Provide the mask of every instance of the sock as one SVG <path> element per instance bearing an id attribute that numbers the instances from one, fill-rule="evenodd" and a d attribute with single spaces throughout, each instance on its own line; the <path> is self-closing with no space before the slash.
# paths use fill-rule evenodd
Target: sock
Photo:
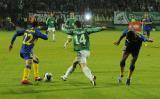
<path id="1" fill-rule="evenodd" d="M 86 66 L 82 68 L 82 70 L 85 75 L 88 79 L 92 81 L 93 80 L 93 76 L 90 69 Z"/>
<path id="2" fill-rule="evenodd" d="M 65 77 L 67 78 L 74 70 L 73 66 L 70 66 L 67 70 L 64 76 Z"/>
<path id="3" fill-rule="evenodd" d="M 24 71 L 22 80 L 28 80 L 31 69 L 31 67 L 32 66 L 28 65 L 24 68 Z"/>
<path id="4" fill-rule="evenodd" d="M 124 75 L 124 67 L 121 67 L 120 76 L 121 77 L 125 76 Z"/>
<path id="5" fill-rule="evenodd" d="M 39 77 L 39 64 L 35 63 L 33 65 L 34 71 L 34 75 L 35 79 L 37 77 Z"/>
<path id="6" fill-rule="evenodd" d="M 128 76 L 128 80 L 129 78 L 130 80 L 133 73 L 133 71 L 129 70 Z"/>

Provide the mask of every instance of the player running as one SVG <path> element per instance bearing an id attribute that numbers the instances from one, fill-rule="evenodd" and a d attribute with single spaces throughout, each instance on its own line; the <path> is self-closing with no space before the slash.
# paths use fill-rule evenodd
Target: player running
<path id="1" fill-rule="evenodd" d="M 76 21 L 76 19 L 74 13 L 75 12 L 70 12 L 70 18 L 68 18 L 65 22 L 64 28 L 69 29 L 74 29 L 74 25 Z M 68 44 L 72 41 L 72 37 L 73 36 L 69 35 L 68 34 L 66 42 L 64 44 L 64 48 L 67 48 Z"/>
<path id="2" fill-rule="evenodd" d="M 72 65 L 67 69 L 66 73 L 62 76 L 61 77 L 63 81 L 67 80 L 68 76 L 72 73 L 73 73 L 75 69 L 77 64 L 79 64 L 82 70 L 86 77 L 90 80 L 94 87 L 96 84 L 96 76 L 93 75 L 87 65 L 87 58 L 90 54 L 90 47 L 89 49 L 90 45 L 89 36 L 92 32 L 93 33 L 100 31 L 104 29 L 104 27 L 90 28 L 83 28 L 81 27 L 81 23 L 80 21 L 76 21 L 75 24 L 75 29 L 71 29 L 67 30 L 69 29 L 64 30 L 67 34 L 72 36 L 73 37 L 74 51 L 78 52 L 77 53 L 77 56 L 74 61 Z"/>
<path id="3" fill-rule="evenodd" d="M 120 66 L 121 70 L 120 71 L 120 75 L 118 79 L 119 83 L 123 82 L 122 81 L 122 79 L 124 75 L 124 71 L 126 60 L 130 54 L 132 55 L 132 59 L 130 64 L 130 68 L 128 69 L 130 69 L 126 83 L 126 85 L 130 85 L 130 83 L 131 77 L 133 73 L 135 68 L 135 64 L 139 54 L 139 52 L 141 48 L 142 42 L 152 42 L 154 41 L 148 38 L 145 38 L 144 36 L 133 31 L 128 30 L 130 31 L 125 31 L 121 36 L 117 42 L 115 42 L 115 45 L 119 45 L 121 41 L 125 36 L 126 38 L 125 43 L 125 47 L 123 51 L 123 55 L 121 60 L 120 62 Z"/>
<path id="4" fill-rule="evenodd" d="M 32 27 L 28 29 L 24 29 L 20 30 L 17 31 L 12 38 L 9 48 L 9 51 L 11 51 L 13 47 L 13 45 L 15 41 L 17 36 L 23 36 L 23 40 L 22 45 L 20 52 L 21 59 L 22 57 L 25 61 L 26 67 L 25 65 L 23 77 L 21 83 L 22 84 L 32 84 L 29 79 L 29 75 L 31 70 L 31 65 L 33 64 L 34 71 L 34 75 L 35 81 L 40 81 L 42 80 L 39 75 L 39 59 L 34 53 L 33 55 L 33 50 L 35 43 L 38 39 L 39 38 L 46 40 L 48 39 L 48 35 L 47 31 L 45 35 L 43 34 L 42 33 L 39 29 L 36 29 L 37 25 L 37 22 L 33 22 L 35 23 L 32 23 Z"/>
<path id="5" fill-rule="evenodd" d="M 56 17 L 55 17 L 53 12 L 51 12 L 50 11 L 49 16 L 47 19 L 46 24 L 48 28 L 49 33 L 52 35 L 52 40 L 55 41 L 55 29 L 57 21 L 56 23 Z"/>
<path id="6" fill-rule="evenodd" d="M 143 25 L 143 31 L 144 35 L 147 35 L 147 38 L 150 38 L 150 32 L 152 29 L 152 22 L 151 18 L 149 18 L 148 14 L 145 14 L 143 21 L 142 19 Z"/>

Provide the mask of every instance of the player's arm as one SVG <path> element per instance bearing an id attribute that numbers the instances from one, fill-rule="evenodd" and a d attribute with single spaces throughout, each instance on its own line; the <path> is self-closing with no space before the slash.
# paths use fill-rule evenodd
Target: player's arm
<path id="1" fill-rule="evenodd" d="M 123 38 L 125 37 L 128 31 L 128 29 L 126 29 L 122 34 L 118 40 L 119 41 L 114 42 L 114 44 L 118 46 Z"/>
<path id="2" fill-rule="evenodd" d="M 48 17 L 46 21 L 46 25 L 48 25 L 49 17 Z"/>
<path id="3" fill-rule="evenodd" d="M 69 26 L 69 20 L 68 19 L 65 21 L 64 28 L 68 28 Z"/>
<path id="4" fill-rule="evenodd" d="M 25 30 L 26 29 L 24 29 L 16 31 L 12 38 L 11 43 L 10 41 L 9 51 L 11 51 L 13 47 L 13 45 L 17 37 L 18 36 L 22 36 L 24 34 Z"/>
<path id="5" fill-rule="evenodd" d="M 153 42 L 153 40 L 149 38 L 144 37 L 146 36 L 140 35 L 141 40 L 144 42 Z"/>
<path id="6" fill-rule="evenodd" d="M 45 34 L 43 34 L 40 30 L 36 30 L 36 31 L 38 38 L 40 38 L 44 40 L 48 40 L 48 32 L 47 30 Z"/>
<path id="7" fill-rule="evenodd" d="M 94 28 L 88 28 L 86 29 L 87 33 L 90 33 L 88 34 L 94 33 L 105 30 L 107 28 L 105 27 L 98 27 Z"/>
<path id="8" fill-rule="evenodd" d="M 62 31 L 67 34 L 70 35 L 72 35 L 72 31 L 74 30 L 70 29 L 62 28 Z"/>

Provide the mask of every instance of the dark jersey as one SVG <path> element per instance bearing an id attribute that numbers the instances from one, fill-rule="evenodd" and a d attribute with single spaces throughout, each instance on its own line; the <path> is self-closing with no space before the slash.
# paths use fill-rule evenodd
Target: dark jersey
<path id="1" fill-rule="evenodd" d="M 11 44 L 13 44 L 16 39 L 17 36 L 23 36 L 23 38 L 21 50 L 20 52 L 23 53 L 31 53 L 34 47 L 35 43 L 38 39 L 39 38 L 46 40 L 48 39 L 48 33 L 45 34 L 47 35 L 42 34 L 42 32 L 40 30 L 36 29 L 24 29 L 17 31 L 12 38 Z"/>
<path id="2" fill-rule="evenodd" d="M 142 42 L 146 42 L 147 41 L 147 37 L 146 39 L 143 35 L 139 34 L 136 34 L 137 36 L 136 40 L 133 42 L 132 42 L 127 39 L 125 41 L 125 45 L 127 49 L 131 51 L 135 51 L 140 50 L 141 46 L 142 46 Z M 123 35 L 126 36 L 126 34 L 129 32 L 124 32 Z"/>
<path id="3" fill-rule="evenodd" d="M 152 28 L 152 20 L 150 19 L 143 19 L 144 25 L 144 31 L 150 31 Z"/>

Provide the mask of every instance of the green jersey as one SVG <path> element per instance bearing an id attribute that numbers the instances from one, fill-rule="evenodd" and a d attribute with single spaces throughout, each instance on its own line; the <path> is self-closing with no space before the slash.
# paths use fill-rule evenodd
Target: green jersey
<path id="1" fill-rule="evenodd" d="M 66 28 L 71 29 L 75 28 L 74 27 L 74 23 L 75 25 L 76 19 L 74 18 L 68 18 L 65 23 L 68 27 Z"/>
<path id="2" fill-rule="evenodd" d="M 46 24 L 48 27 L 49 28 L 54 28 L 56 23 L 56 18 L 54 17 L 48 17 L 46 23 Z"/>
<path id="3" fill-rule="evenodd" d="M 84 28 L 70 29 L 66 29 L 63 31 L 70 35 L 72 35 L 73 39 L 74 49 L 74 51 L 89 50 L 90 50 L 89 46 L 90 47 L 89 35 L 92 33 L 96 33 L 95 32 L 101 31 L 102 28 L 98 27 L 94 28 Z"/>

